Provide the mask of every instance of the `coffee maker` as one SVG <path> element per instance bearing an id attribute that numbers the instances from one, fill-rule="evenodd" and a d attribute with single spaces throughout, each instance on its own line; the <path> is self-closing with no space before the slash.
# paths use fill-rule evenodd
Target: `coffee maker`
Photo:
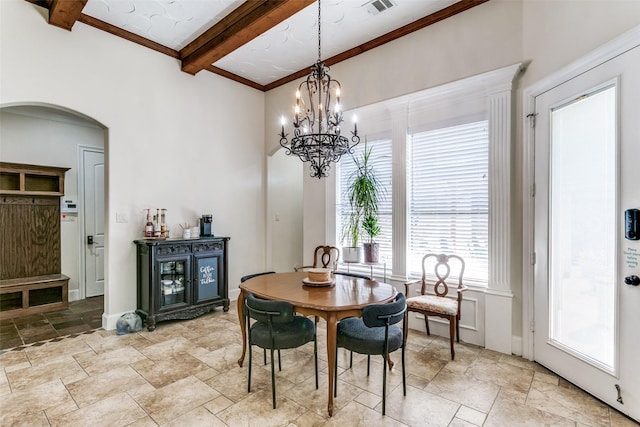
<path id="1" fill-rule="evenodd" d="M 212 215 L 208 214 L 203 214 L 201 218 L 200 219 L 200 237 L 213 237 L 212 220 Z"/>

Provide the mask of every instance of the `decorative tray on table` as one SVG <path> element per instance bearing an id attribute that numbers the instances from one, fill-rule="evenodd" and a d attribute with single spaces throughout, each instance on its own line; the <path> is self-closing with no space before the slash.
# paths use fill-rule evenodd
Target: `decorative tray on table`
<path id="1" fill-rule="evenodd" d="M 313 281 L 308 278 L 303 278 L 302 281 L 304 285 L 314 287 L 322 287 L 333 286 L 335 283 L 335 279 L 331 279 L 326 281 Z"/>

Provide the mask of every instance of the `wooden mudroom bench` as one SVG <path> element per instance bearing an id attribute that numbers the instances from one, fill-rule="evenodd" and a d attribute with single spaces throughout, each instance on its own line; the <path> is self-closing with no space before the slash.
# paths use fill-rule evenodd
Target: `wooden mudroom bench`
<path id="1" fill-rule="evenodd" d="M 67 308 L 68 306 L 68 285 L 69 277 L 62 274 L 47 275 L 12 279 L 0 280 L 0 319 L 3 319 L 37 313 Z"/>

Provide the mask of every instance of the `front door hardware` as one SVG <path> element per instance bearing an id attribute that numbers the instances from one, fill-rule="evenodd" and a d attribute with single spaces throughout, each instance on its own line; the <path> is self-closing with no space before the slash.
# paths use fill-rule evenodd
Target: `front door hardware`
<path id="1" fill-rule="evenodd" d="M 615 386 L 617 393 L 617 400 L 620 404 L 624 404 L 623 400 L 621 396 L 621 389 L 619 385 L 620 384 L 615 384 Z"/>
<path id="2" fill-rule="evenodd" d="M 625 211 L 625 238 L 629 240 L 640 240 L 640 209 L 629 209 Z"/>
<path id="3" fill-rule="evenodd" d="M 627 276 L 624 280 L 627 285 L 639 286 L 640 284 L 640 277 L 639 277 L 636 275 L 632 275 L 631 276 Z"/>
<path id="4" fill-rule="evenodd" d="M 92 245 L 94 242 L 93 237 L 94 236 L 90 235 L 88 236 L 87 237 L 87 244 Z"/>

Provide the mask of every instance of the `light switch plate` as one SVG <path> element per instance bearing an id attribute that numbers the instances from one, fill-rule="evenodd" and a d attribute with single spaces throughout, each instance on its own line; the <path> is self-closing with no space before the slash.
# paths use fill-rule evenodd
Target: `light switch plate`
<path id="1" fill-rule="evenodd" d="M 128 221 L 127 215 L 125 213 L 121 212 L 116 212 L 116 223 L 127 223 Z"/>

